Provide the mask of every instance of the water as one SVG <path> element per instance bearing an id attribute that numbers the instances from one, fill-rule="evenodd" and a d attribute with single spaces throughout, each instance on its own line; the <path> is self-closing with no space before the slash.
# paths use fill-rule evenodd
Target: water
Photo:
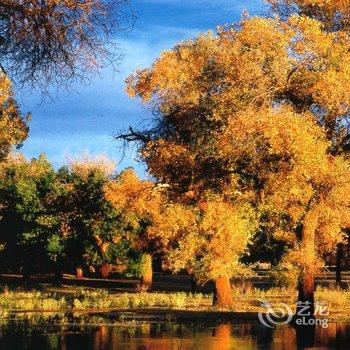
<path id="1" fill-rule="evenodd" d="M 307 349 L 350 349 L 350 324 L 344 323 L 330 323 L 328 328 L 317 327 L 304 333 L 288 325 L 281 325 L 272 330 L 254 322 L 249 323 L 209 325 L 197 324 L 175 324 L 153 323 L 136 324 L 125 326 L 44 326 L 36 327 L 28 324 L 16 325 L 8 325 L 0 327 L 0 349 L 13 350 L 68 350 L 72 349 L 97 350 L 197 350 L 261 349 L 278 350 Z"/>

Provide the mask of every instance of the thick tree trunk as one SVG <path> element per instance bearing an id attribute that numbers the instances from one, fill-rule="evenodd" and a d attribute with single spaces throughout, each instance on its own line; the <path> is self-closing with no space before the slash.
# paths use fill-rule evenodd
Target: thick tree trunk
<path id="1" fill-rule="evenodd" d="M 307 314 L 311 317 L 313 317 L 315 309 L 314 302 L 315 304 L 314 295 L 314 277 L 312 273 L 304 273 L 304 275 L 299 282 L 298 295 L 298 300 L 297 313 L 298 315 L 298 311 L 306 315 Z M 307 310 L 303 311 L 302 310 L 307 306 L 308 306 Z"/>
<path id="2" fill-rule="evenodd" d="M 299 277 L 298 296 L 297 313 L 296 318 L 302 318 L 307 321 L 308 318 L 314 318 L 315 305 L 314 294 L 314 265 L 316 257 L 315 250 L 315 233 L 318 221 L 318 213 L 311 211 L 306 213 L 301 233 L 301 248 L 306 258 L 306 266 L 303 266 Z"/>
<path id="3" fill-rule="evenodd" d="M 162 262 L 163 258 L 161 254 L 157 254 L 153 256 L 153 264 L 152 262 L 153 267 L 153 271 L 156 272 L 162 272 Z"/>
<path id="4" fill-rule="evenodd" d="M 194 276 L 191 276 L 191 292 L 193 293 L 197 292 L 198 286 L 196 279 L 195 280 Z"/>
<path id="5" fill-rule="evenodd" d="M 213 282 L 215 283 L 214 292 L 213 306 L 219 307 L 222 308 L 231 308 L 233 305 L 233 298 L 231 285 L 230 281 L 228 277 L 219 277 Z"/>
<path id="6" fill-rule="evenodd" d="M 341 243 L 337 244 L 336 257 L 336 283 L 338 287 L 341 287 L 342 280 L 341 275 L 342 268 L 343 252 L 343 245 L 344 244 Z"/>
<path id="7" fill-rule="evenodd" d="M 295 327 L 296 335 L 296 349 L 315 349 L 315 343 L 316 339 L 315 334 L 315 325 L 311 325 L 307 326 Z M 319 339 L 317 339 L 318 341 L 319 343 Z"/>
<path id="8" fill-rule="evenodd" d="M 152 287 L 153 275 L 152 260 L 152 256 L 149 254 L 144 254 L 143 258 L 142 259 L 142 268 L 141 266 L 142 272 L 141 276 L 140 289 L 142 291 L 146 291 L 151 289 Z"/>

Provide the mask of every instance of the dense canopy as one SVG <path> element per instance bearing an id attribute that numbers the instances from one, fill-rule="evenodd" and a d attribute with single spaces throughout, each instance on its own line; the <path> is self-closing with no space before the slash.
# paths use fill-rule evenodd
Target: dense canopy
<path id="1" fill-rule="evenodd" d="M 153 107 L 155 121 L 152 127 L 123 134 L 121 138 L 138 142 L 141 159 L 145 161 L 151 174 L 160 181 L 168 184 L 173 200 L 200 207 L 208 195 L 215 194 L 220 200 L 235 206 L 247 206 L 253 209 L 260 222 L 258 233 L 269 234 L 288 242 L 289 257 L 299 270 L 300 300 L 313 302 L 312 280 L 323 253 L 334 248 L 343 239 L 343 230 L 349 223 L 349 164 L 343 157 L 343 151 L 349 147 L 350 76 L 349 36 L 345 30 L 325 31 L 322 23 L 304 15 L 292 15 L 283 21 L 278 18 L 247 17 L 237 25 L 220 28 L 216 35 L 210 32 L 176 46 L 171 50 L 163 52 L 150 68 L 137 71 L 127 79 L 127 92 Z M 212 260 L 219 261 L 220 254 L 208 242 L 216 242 L 210 237 L 201 256 L 210 256 Z M 173 247 L 174 252 L 181 248 L 185 257 L 188 252 L 179 240 L 179 247 Z M 226 241 L 224 231 L 220 231 L 221 245 Z M 216 277 L 224 277 L 223 270 L 218 268 Z M 201 267 L 206 266 L 207 277 L 210 275 L 210 267 L 201 262 Z M 208 237 L 198 227 L 199 237 Z M 249 229 L 245 228 L 246 238 L 249 243 Z M 231 269 L 232 276 L 238 273 L 235 269 Z M 222 262 L 222 269 L 228 264 Z M 194 235 L 188 231 L 187 237 Z"/>

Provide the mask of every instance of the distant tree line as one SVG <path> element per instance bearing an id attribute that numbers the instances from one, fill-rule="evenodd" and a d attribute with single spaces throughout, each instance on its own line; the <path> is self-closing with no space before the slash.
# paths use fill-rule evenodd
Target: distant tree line
<path id="1" fill-rule="evenodd" d="M 136 273 L 140 250 L 132 249 L 132 238 L 139 228 L 131 226 L 128 221 L 129 215 L 121 209 L 115 207 L 105 199 L 104 190 L 107 183 L 112 180 L 110 169 L 105 162 L 74 162 L 55 171 L 44 155 L 28 161 L 18 154 L 1 163 L 0 180 L 0 212 L 1 272 L 21 272 L 26 283 L 30 283 L 30 276 L 34 273 L 55 273 L 55 283 L 61 284 L 63 270 L 79 274 L 96 271 L 95 277 L 99 273 L 107 278 L 110 263 L 120 272 Z M 135 219 L 135 226 L 139 219 Z"/>

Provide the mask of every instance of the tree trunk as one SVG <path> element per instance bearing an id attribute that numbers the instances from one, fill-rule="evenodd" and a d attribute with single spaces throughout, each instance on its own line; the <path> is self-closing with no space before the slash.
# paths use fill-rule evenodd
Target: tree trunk
<path id="1" fill-rule="evenodd" d="M 32 272 L 30 266 L 29 268 L 29 264 L 25 262 L 22 268 L 22 278 L 25 285 L 30 285 L 32 281 L 31 280 L 31 276 Z"/>
<path id="2" fill-rule="evenodd" d="M 336 254 L 336 283 L 338 287 L 341 287 L 342 280 L 341 275 L 342 266 L 343 254 L 343 245 L 342 243 L 338 243 L 337 245 Z"/>
<path id="3" fill-rule="evenodd" d="M 101 267 L 101 274 L 102 278 L 108 278 L 110 273 L 111 267 L 110 268 L 110 264 L 106 263 L 103 263 Z"/>
<path id="4" fill-rule="evenodd" d="M 306 213 L 301 233 L 301 247 L 302 251 L 305 255 L 307 263 L 300 271 L 298 291 L 297 318 L 300 316 L 304 319 L 313 318 L 315 309 L 314 290 L 314 265 L 316 257 L 315 250 L 315 233 L 318 221 L 318 214 L 314 211 L 310 211 Z"/>
<path id="5" fill-rule="evenodd" d="M 297 313 L 298 315 L 298 311 L 304 314 L 308 314 L 308 316 L 313 317 L 314 315 L 315 308 L 314 303 L 315 303 L 314 298 L 314 275 L 311 273 L 304 273 L 304 276 L 300 278 L 298 292 L 298 298 Z M 308 306 L 307 310 L 303 311 L 302 311 L 304 307 L 305 307 Z"/>
<path id="6" fill-rule="evenodd" d="M 153 264 L 152 262 L 153 267 L 153 271 L 158 272 L 162 272 L 162 262 L 163 258 L 161 254 L 158 253 L 153 256 Z"/>
<path id="7" fill-rule="evenodd" d="M 76 270 L 76 278 L 78 279 L 82 279 L 83 277 L 83 271 L 81 267 L 77 267 Z"/>
<path id="8" fill-rule="evenodd" d="M 63 268 L 62 263 L 58 262 L 57 261 L 54 267 L 54 280 L 53 282 L 55 286 L 61 287 L 63 283 Z"/>
<path id="9" fill-rule="evenodd" d="M 296 349 L 316 349 L 315 344 L 316 339 L 315 334 L 315 325 L 309 325 L 307 326 L 295 327 L 296 335 Z M 320 341 L 317 336 L 317 342 L 319 342 Z"/>
<path id="10" fill-rule="evenodd" d="M 261 204 L 264 204 L 265 202 L 265 191 L 263 185 L 259 188 L 259 199 Z"/>
<path id="11" fill-rule="evenodd" d="M 193 293 L 197 292 L 198 288 L 198 285 L 196 279 L 195 280 L 194 276 L 190 276 L 191 278 L 191 292 Z"/>
<path id="12" fill-rule="evenodd" d="M 140 290 L 142 291 L 146 291 L 151 289 L 152 287 L 153 271 L 152 266 L 152 258 L 150 254 L 145 254 L 142 258 L 142 265 L 141 270 L 142 268 L 141 275 Z"/>
<path id="13" fill-rule="evenodd" d="M 187 272 L 189 276 L 191 279 L 191 292 L 194 293 L 196 292 L 198 287 L 197 280 L 196 280 L 194 275 L 193 274 L 193 269 L 190 267 L 188 267 L 187 270 Z"/>
<path id="14" fill-rule="evenodd" d="M 233 298 L 231 285 L 230 281 L 228 277 L 219 277 L 214 281 L 215 285 L 214 293 L 213 306 L 215 306 L 221 308 L 231 308 L 233 305 Z"/>

